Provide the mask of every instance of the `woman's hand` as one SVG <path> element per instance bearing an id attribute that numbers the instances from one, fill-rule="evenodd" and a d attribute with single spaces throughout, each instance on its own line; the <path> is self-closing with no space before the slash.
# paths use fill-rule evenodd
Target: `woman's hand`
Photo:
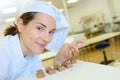
<path id="1" fill-rule="evenodd" d="M 83 46 L 84 46 L 85 42 L 86 42 L 86 38 L 81 38 L 83 39 L 76 40 L 74 41 L 70 44 L 67 43 L 63 45 L 63 46 L 55 57 L 53 62 L 53 66 L 56 65 L 60 65 L 64 62 L 71 58 L 73 56 L 79 55 L 79 50 L 78 49 Z"/>

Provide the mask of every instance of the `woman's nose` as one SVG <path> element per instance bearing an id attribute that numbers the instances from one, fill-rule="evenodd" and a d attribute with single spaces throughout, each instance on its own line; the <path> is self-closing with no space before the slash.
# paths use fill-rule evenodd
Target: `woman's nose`
<path id="1" fill-rule="evenodd" d="M 51 39 L 49 34 L 44 34 L 42 38 L 44 42 L 48 43 Z"/>

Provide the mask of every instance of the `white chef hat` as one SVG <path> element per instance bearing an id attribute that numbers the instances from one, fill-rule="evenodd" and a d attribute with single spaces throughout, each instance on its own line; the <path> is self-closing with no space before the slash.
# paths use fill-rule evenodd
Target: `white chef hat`
<path id="1" fill-rule="evenodd" d="M 56 7 L 51 4 L 47 2 L 41 1 L 31 1 L 33 2 L 28 2 L 28 5 L 27 3 L 28 6 L 25 6 L 22 11 L 22 14 L 28 12 L 38 12 L 47 14 L 52 16 L 56 21 L 56 28 L 57 30 L 53 37 L 52 41 L 46 46 L 46 49 L 51 50 L 56 50 L 61 48 L 64 43 L 65 40 L 69 30 L 69 25 L 63 15 Z"/>

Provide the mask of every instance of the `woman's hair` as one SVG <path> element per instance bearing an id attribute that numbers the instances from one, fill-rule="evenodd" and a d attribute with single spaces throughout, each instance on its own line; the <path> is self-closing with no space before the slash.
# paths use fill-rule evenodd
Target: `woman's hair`
<path id="1" fill-rule="evenodd" d="M 23 20 L 23 25 L 27 25 L 30 21 L 34 19 L 34 16 L 38 13 L 36 12 L 28 12 L 23 14 L 19 17 Z M 19 33 L 17 27 L 18 26 L 14 23 L 13 25 L 9 25 L 5 30 L 4 32 L 4 36 L 10 35 L 14 35 Z"/>

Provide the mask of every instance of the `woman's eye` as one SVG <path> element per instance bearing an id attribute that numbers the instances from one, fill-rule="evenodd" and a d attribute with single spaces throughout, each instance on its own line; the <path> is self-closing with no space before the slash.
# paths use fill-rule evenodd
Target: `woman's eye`
<path id="1" fill-rule="evenodd" d="M 52 35 L 56 32 L 54 31 L 50 31 L 49 34 Z"/>
<path id="2" fill-rule="evenodd" d="M 41 31 L 44 30 L 43 27 L 37 27 L 37 29 Z"/>

